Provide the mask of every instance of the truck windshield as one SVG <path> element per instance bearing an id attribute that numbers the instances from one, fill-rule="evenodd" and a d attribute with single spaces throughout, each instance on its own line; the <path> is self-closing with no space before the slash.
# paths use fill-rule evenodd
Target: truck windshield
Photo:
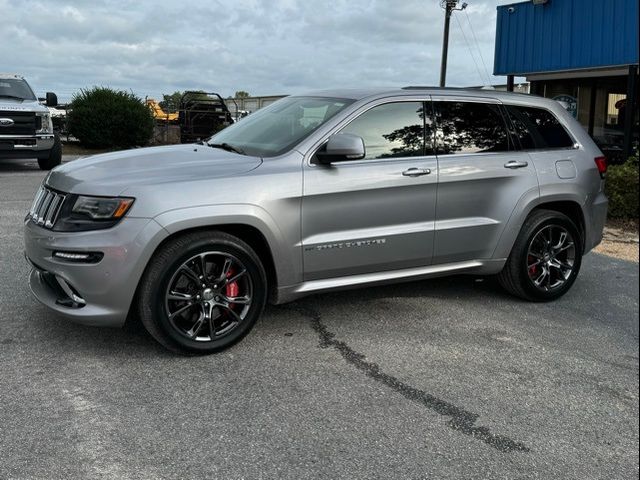
<path id="1" fill-rule="evenodd" d="M 276 156 L 286 152 L 317 129 L 317 128 L 354 101 L 350 99 L 319 97 L 286 97 L 246 117 L 216 134 L 208 140 L 208 145 L 226 145 L 249 155 L 264 157 Z"/>
<path id="2" fill-rule="evenodd" d="M 33 92 L 25 80 L 13 78 L 0 78 L 0 98 L 14 98 L 24 100 L 37 100 Z"/>

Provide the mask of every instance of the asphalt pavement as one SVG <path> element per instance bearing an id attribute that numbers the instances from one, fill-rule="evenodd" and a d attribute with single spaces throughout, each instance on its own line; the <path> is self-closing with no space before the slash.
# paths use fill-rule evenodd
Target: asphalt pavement
<path id="1" fill-rule="evenodd" d="M 313 296 L 287 305 L 270 307 L 249 336 L 231 349 L 213 356 L 186 358 L 166 353 L 140 327 L 120 330 L 76 326 L 48 311 L 31 296 L 27 283 L 28 268 L 23 257 L 22 220 L 44 175 L 34 160 L 0 164 L 0 479 L 173 478 L 269 479 L 341 478 L 626 479 L 638 477 L 638 265 L 595 254 L 586 256 L 577 282 L 566 296 L 551 304 L 529 304 L 504 294 L 492 280 L 463 276 Z"/>

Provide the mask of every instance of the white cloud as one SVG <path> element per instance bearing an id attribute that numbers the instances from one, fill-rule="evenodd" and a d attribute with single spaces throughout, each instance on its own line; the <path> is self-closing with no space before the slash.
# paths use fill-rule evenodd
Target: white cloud
<path id="1" fill-rule="evenodd" d="M 78 0 L 0 0 L 0 12 L 5 37 L 12 40 L 0 45 L 1 70 L 26 75 L 39 94 L 55 90 L 64 101 L 79 89 L 96 85 L 132 90 L 140 96 L 159 96 L 179 89 L 198 88 L 227 95 L 237 90 L 245 90 L 258 95 L 295 93 L 318 88 L 420 84 L 437 84 L 439 74 L 443 13 L 437 0 L 316 0 L 236 0 L 175 2 L 107 0 L 82 1 Z M 458 86 L 481 84 L 486 75 L 475 46 L 476 38 L 488 71 L 492 71 L 496 4 L 501 2 L 486 0 L 466 0 L 470 4 L 466 12 L 456 12 L 457 20 L 452 21 L 447 84 Z M 462 25 L 480 69 L 478 73 L 458 25 Z M 492 78 L 493 82 L 505 82 L 504 78 Z M 473 36 L 467 18 L 473 26 Z"/>

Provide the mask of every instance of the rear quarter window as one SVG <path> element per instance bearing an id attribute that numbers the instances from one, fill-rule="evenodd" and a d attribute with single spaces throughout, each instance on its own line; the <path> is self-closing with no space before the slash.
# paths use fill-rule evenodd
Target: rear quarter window
<path id="1" fill-rule="evenodd" d="M 527 150 L 536 149 L 567 148 L 573 146 L 574 142 L 571 137 L 557 119 L 550 111 L 540 108 L 509 105 L 504 105 L 507 111 L 513 125 L 515 135 L 519 141 L 522 148 Z"/>

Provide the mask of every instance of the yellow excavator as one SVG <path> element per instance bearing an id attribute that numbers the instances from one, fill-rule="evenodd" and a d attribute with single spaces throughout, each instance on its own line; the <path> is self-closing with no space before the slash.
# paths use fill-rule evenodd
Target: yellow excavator
<path id="1" fill-rule="evenodd" d="M 148 98 L 146 101 L 147 106 L 151 109 L 155 120 L 159 121 L 163 121 L 167 122 L 172 123 L 178 122 L 178 113 L 165 113 L 162 108 L 159 104 L 155 99 Z"/>

